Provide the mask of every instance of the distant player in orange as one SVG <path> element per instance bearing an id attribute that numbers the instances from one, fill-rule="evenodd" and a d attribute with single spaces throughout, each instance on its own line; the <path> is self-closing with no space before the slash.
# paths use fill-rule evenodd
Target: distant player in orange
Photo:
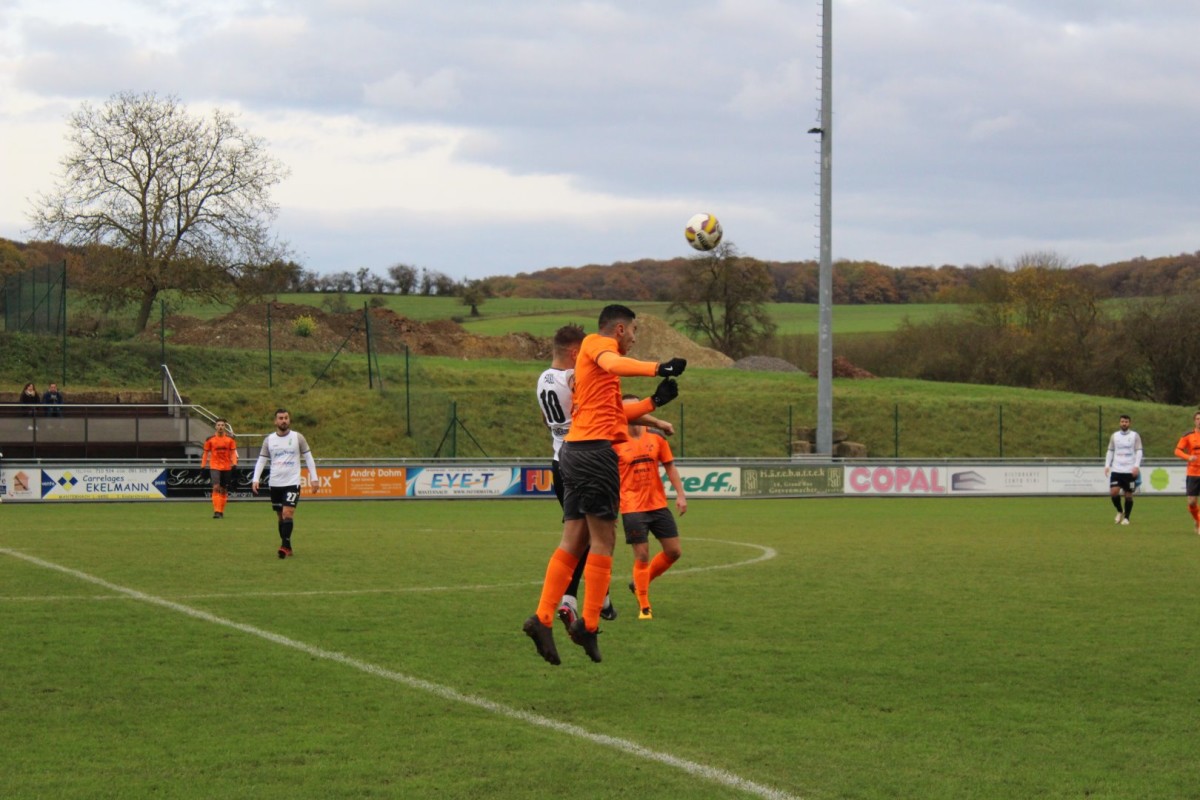
<path id="1" fill-rule="evenodd" d="M 1200 470 L 1200 410 L 1194 414 L 1194 429 L 1182 437 L 1177 444 L 1175 450 L 1175 456 L 1187 460 L 1186 475 L 1186 492 L 1188 509 L 1195 522 L 1195 533 L 1200 534 Z"/>
<path id="2" fill-rule="evenodd" d="M 214 511 L 213 519 L 222 519 L 228 496 L 228 490 L 233 484 L 234 469 L 238 462 L 237 443 L 235 438 L 230 434 L 227 421 L 223 418 L 218 418 L 215 422 L 215 433 L 204 442 L 201 469 L 209 466 L 212 486 L 211 497 Z"/>
<path id="3" fill-rule="evenodd" d="M 676 507 L 681 517 L 687 512 L 687 501 L 678 470 L 674 465 L 672 452 L 666 440 L 637 424 L 629 424 L 628 440 L 613 445 L 618 457 L 620 476 L 620 509 L 626 541 L 634 549 L 633 578 L 629 586 L 638 598 L 639 619 L 653 619 L 648 593 L 650 582 L 670 568 L 681 556 L 678 528 L 669 508 L 659 471 L 660 463 L 676 494 Z M 659 541 L 661 552 L 651 561 L 649 554 L 649 536 L 651 532 Z M 637 401 L 636 395 L 625 395 L 625 401 Z"/>
<path id="4" fill-rule="evenodd" d="M 533 641 L 538 654 L 551 664 L 560 664 L 551 626 L 558 606 L 584 549 L 591 546 L 584 572 L 585 590 L 581 616 L 569 628 L 570 637 L 595 662 L 602 661 L 597 640 L 601 608 L 610 583 L 620 489 L 619 474 L 613 443 L 628 438 L 628 418 L 635 418 L 676 398 L 679 389 L 673 378 L 683 374 L 687 360 L 676 358 L 660 363 L 640 361 L 625 356 L 636 340 L 635 312 L 622 305 L 607 305 L 601 312 L 598 323 L 599 331 L 584 338 L 575 364 L 572 421 L 559 456 L 564 488 L 564 528 L 560 543 L 548 563 L 536 613 L 526 620 L 522 629 Z M 652 397 L 644 401 L 641 413 L 622 406 L 620 376 L 664 377 Z"/>

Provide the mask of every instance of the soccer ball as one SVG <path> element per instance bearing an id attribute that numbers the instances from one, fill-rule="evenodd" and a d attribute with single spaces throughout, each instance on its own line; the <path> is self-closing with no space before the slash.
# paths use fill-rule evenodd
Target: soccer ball
<path id="1" fill-rule="evenodd" d="M 698 251 L 710 251 L 720 243 L 723 233 L 722 228 L 716 217 L 710 214 L 699 213 L 695 215 L 689 220 L 685 229 L 685 237 L 690 245 Z"/>

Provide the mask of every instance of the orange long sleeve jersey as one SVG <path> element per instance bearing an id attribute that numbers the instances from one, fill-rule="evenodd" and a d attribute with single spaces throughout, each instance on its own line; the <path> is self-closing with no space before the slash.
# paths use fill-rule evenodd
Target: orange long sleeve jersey
<path id="1" fill-rule="evenodd" d="M 645 362 L 620 356 L 616 339 L 598 334 L 589 334 L 582 342 L 576 363 L 571 429 L 565 437 L 566 441 L 606 440 L 622 441 L 628 437 L 628 419 L 621 400 L 620 375 L 654 377 L 658 366 L 656 362 Z M 612 354 L 605 360 L 612 372 L 600 367 L 598 361 L 606 352 Z"/>
<path id="2" fill-rule="evenodd" d="M 210 466 L 210 468 L 223 471 L 232 469 L 238 464 L 237 443 L 233 437 L 226 435 L 219 436 L 214 434 L 205 441 L 202 458 L 201 469 Z"/>
<path id="3" fill-rule="evenodd" d="M 1198 457 L 1196 461 L 1188 461 L 1185 475 L 1193 477 L 1200 477 L 1200 432 L 1193 431 L 1184 435 L 1177 444 L 1175 450 L 1175 455 L 1186 460 L 1194 454 Z"/>

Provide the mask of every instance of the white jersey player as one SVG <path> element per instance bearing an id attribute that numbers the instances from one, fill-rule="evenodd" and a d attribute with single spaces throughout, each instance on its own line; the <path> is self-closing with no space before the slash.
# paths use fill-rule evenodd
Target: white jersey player
<path id="1" fill-rule="evenodd" d="M 1143 446 L 1139 434 L 1131 429 L 1131 418 L 1127 415 L 1122 415 L 1119 421 L 1120 429 L 1112 434 L 1106 456 L 1105 475 L 1109 477 L 1111 501 L 1117 512 L 1114 522 L 1128 526 L 1133 505 L 1133 495 L 1140 480 L 1140 471 L 1143 454 Z M 1124 502 L 1123 507 L 1119 496 L 1124 493 Z"/>
<path id="2" fill-rule="evenodd" d="M 573 394 L 574 367 L 564 368 L 552 366 L 542 373 L 537 384 L 537 397 L 544 421 L 550 431 L 552 437 L 553 459 L 557 463 L 564 438 L 570 428 L 571 420 L 571 406 Z"/>
<path id="3" fill-rule="evenodd" d="M 293 519 L 300 495 L 301 473 L 300 463 L 303 458 L 308 470 L 310 487 L 314 493 L 319 489 L 319 483 L 315 461 L 305 437 L 300 433 L 290 429 L 290 413 L 285 409 L 277 409 L 275 416 L 276 432 L 264 438 L 255 466 L 252 479 L 252 492 L 257 495 L 263 470 L 269 463 L 270 469 L 268 477 L 272 506 L 278 517 L 278 529 L 281 543 L 277 552 L 280 560 L 293 555 L 291 537 L 294 527 Z"/>

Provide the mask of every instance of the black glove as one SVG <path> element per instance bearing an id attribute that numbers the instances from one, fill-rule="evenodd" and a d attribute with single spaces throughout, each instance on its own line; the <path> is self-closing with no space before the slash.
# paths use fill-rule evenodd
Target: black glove
<path id="1" fill-rule="evenodd" d="M 665 378 L 658 386 L 651 397 L 655 407 L 658 408 L 668 403 L 677 397 L 679 392 L 678 385 L 672 378 Z"/>
<path id="2" fill-rule="evenodd" d="M 678 377 L 683 373 L 686 367 L 687 363 L 686 359 L 680 358 L 675 358 L 659 364 L 656 371 L 657 376 L 665 378 Z"/>

